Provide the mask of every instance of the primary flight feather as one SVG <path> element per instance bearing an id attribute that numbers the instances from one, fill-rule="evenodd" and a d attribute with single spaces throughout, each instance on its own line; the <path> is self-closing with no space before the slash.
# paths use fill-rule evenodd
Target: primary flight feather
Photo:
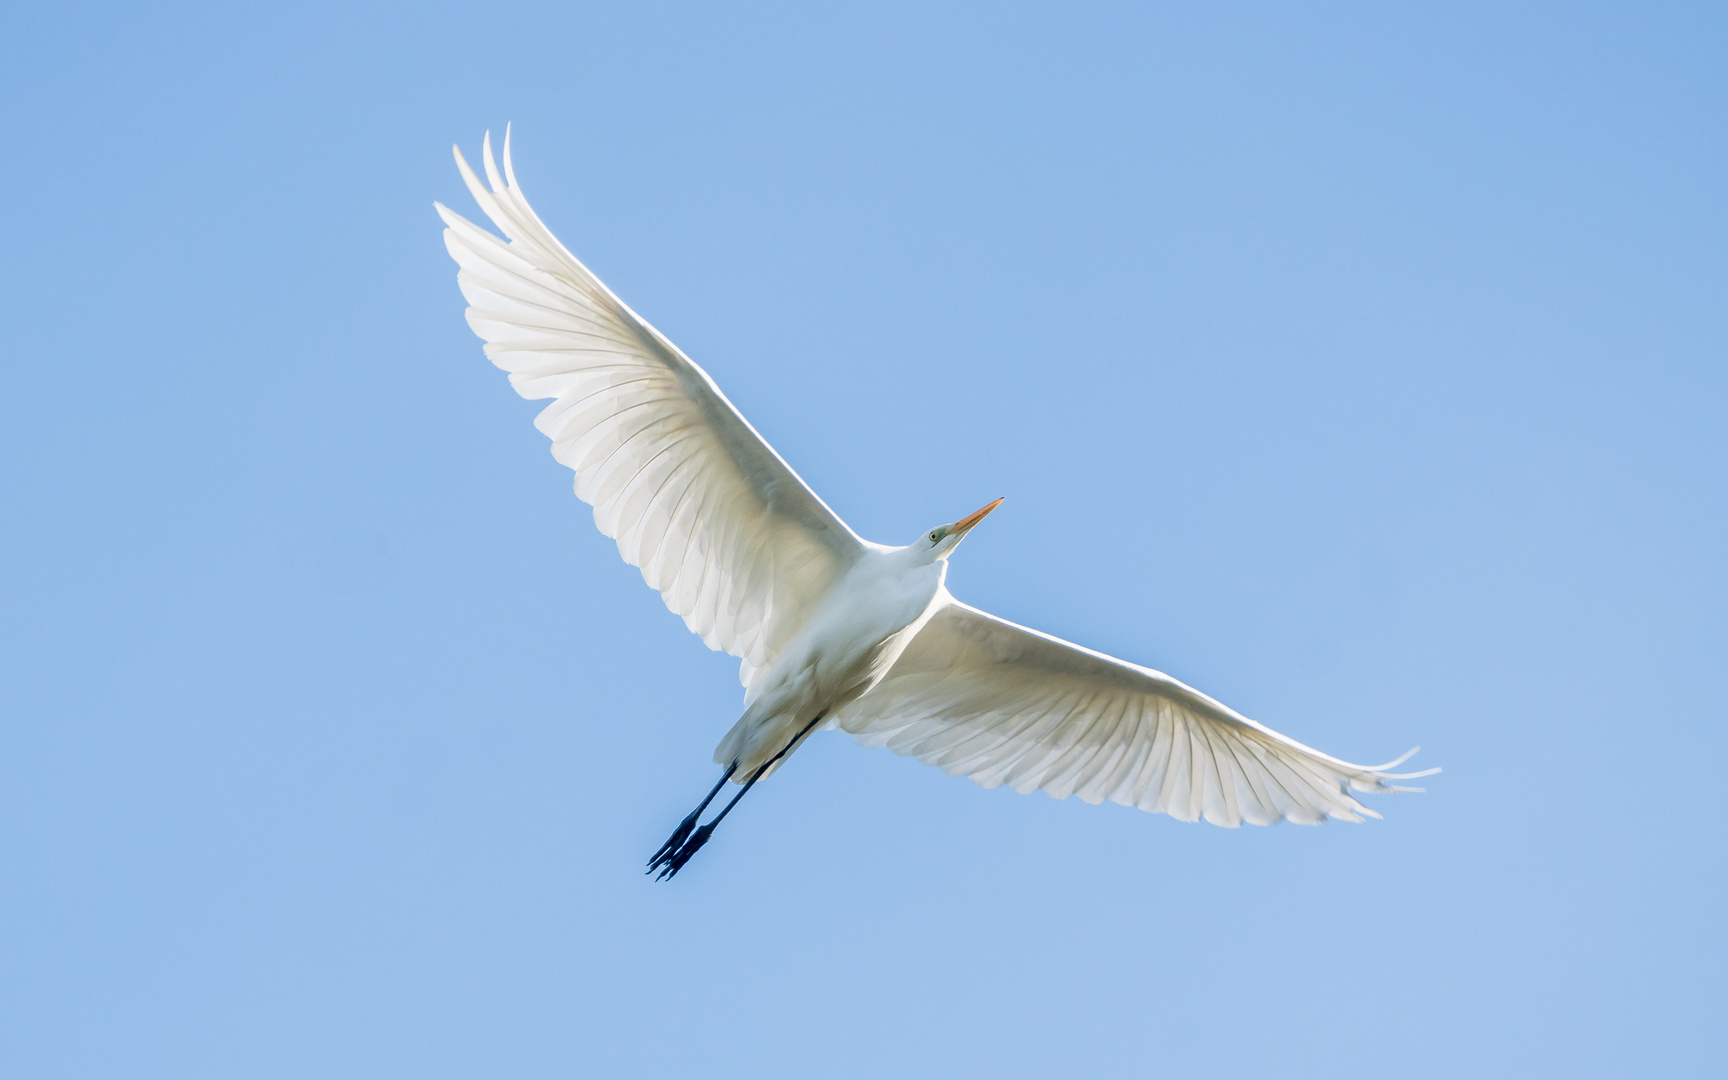
<path id="1" fill-rule="evenodd" d="M 575 494 L 593 506 L 596 525 L 707 646 L 740 657 L 746 709 L 715 751 L 722 778 L 649 863 L 663 877 L 674 877 L 748 788 L 771 773 L 818 727 L 839 727 L 865 746 L 884 746 L 985 786 L 1113 802 L 1225 826 L 1379 817 L 1350 793 L 1416 790 L 1387 783 L 1439 771 L 1393 774 L 1396 765 L 1360 766 L 1321 753 L 1258 724 L 1167 675 L 1008 622 L 957 601 L 944 587 L 948 556 L 1000 500 L 900 548 L 860 538 L 812 491 L 730 403 L 709 375 L 618 298 L 553 236 L 529 206 L 514 176 L 507 132 L 501 174 L 486 138 L 481 182 L 457 148 L 454 158 L 471 194 L 504 240 L 438 204 L 472 328 L 522 397 L 554 399 L 535 419 L 558 460 L 575 471 Z M 699 817 L 729 779 L 743 788 L 712 821 L 697 828 Z"/>

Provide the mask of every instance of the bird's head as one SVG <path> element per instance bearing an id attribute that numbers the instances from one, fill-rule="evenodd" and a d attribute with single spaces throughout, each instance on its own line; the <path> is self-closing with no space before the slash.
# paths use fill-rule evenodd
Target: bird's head
<path id="1" fill-rule="evenodd" d="M 912 551 L 923 557 L 923 561 L 933 562 L 940 559 L 946 559 L 967 533 L 1003 502 L 1004 498 L 998 498 L 975 512 L 953 523 L 936 527 L 925 534 L 910 547 Z"/>

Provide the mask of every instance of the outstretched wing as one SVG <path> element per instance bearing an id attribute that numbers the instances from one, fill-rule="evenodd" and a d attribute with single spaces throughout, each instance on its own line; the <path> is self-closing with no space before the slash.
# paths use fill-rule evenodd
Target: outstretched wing
<path id="1" fill-rule="evenodd" d="M 1332 758 L 1258 724 L 1167 675 L 1104 655 L 989 615 L 946 596 L 946 604 L 929 620 L 876 688 L 838 712 L 834 722 L 864 746 L 884 746 L 989 788 L 1005 784 L 1021 794 L 1041 789 L 1059 800 L 1073 794 L 1094 805 L 1104 799 L 1192 822 L 1200 818 L 1227 827 L 1280 821 L 1317 824 L 1329 817 L 1353 821 L 1380 816 L 1349 793 L 1418 790 L 1385 783 L 1439 772 L 1388 773 L 1410 755 L 1383 766 L 1360 766 Z"/>
<path id="2" fill-rule="evenodd" d="M 575 471 L 575 494 L 593 506 L 596 525 L 704 643 L 742 658 L 741 680 L 767 665 L 806 620 L 814 603 L 863 550 L 863 542 L 816 496 L 727 400 L 706 372 L 622 302 L 557 240 L 532 211 L 514 177 L 507 133 L 501 177 L 486 137 L 484 186 L 456 149 L 456 162 L 474 198 L 508 243 L 439 204 L 447 249 L 457 262 L 470 325 L 485 342 L 485 353 L 525 399 L 553 398 L 535 423 L 552 440 L 554 457 Z"/>

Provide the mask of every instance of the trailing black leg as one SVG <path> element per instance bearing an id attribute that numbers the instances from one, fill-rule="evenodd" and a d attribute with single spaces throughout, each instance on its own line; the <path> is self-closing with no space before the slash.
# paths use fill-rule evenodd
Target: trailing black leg
<path id="1" fill-rule="evenodd" d="M 678 848 L 665 859 L 658 880 L 665 880 L 673 877 L 708 840 L 717 826 L 737 803 L 750 789 L 766 770 L 765 766 L 756 771 L 714 819 L 694 831 Z"/>
<path id="2" fill-rule="evenodd" d="M 797 745 L 824 717 L 825 713 L 820 713 L 771 759 L 755 771 L 738 792 L 712 821 L 687 834 L 674 852 L 656 858 L 661 870 L 657 880 L 666 880 L 675 876 L 694 854 L 704 846 L 718 825 L 763 775 Z M 655 868 L 651 864 L 650 873 Z"/>
<path id="3" fill-rule="evenodd" d="M 695 809 L 685 818 L 651 859 L 646 872 L 650 873 L 666 864 L 691 835 L 700 816 L 735 772 L 737 767 L 734 763 L 727 767 L 723 775 L 713 788 Z"/>

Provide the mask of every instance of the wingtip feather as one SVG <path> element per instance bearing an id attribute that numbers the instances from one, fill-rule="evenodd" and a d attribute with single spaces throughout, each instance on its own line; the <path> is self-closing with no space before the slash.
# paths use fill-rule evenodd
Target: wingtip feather
<path id="1" fill-rule="evenodd" d="M 505 190 L 506 186 L 498 170 L 490 141 L 490 132 L 488 131 L 483 140 L 483 163 L 491 191 L 495 194 Z"/>

